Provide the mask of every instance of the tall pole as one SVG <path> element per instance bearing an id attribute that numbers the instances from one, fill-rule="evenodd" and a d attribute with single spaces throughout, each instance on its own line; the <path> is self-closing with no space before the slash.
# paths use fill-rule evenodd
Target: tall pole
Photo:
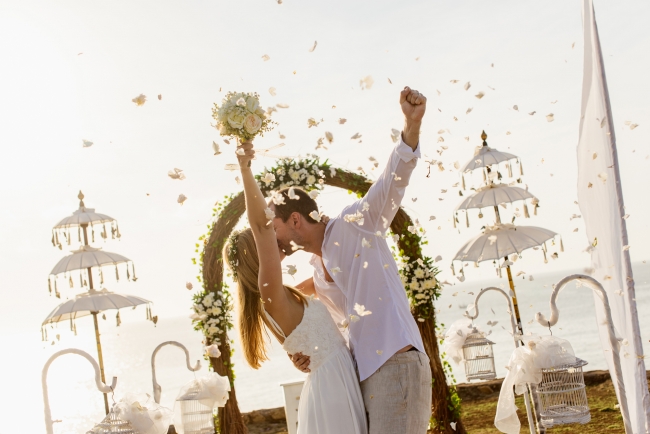
<path id="1" fill-rule="evenodd" d="M 103 358 L 100 340 L 100 335 L 98 327 L 98 323 L 97 316 L 98 312 L 91 312 L 93 317 L 97 347 L 101 381 L 105 384 L 105 379 Z M 103 395 L 104 397 L 105 411 L 107 415 L 109 412 L 109 408 L 107 394 L 105 392 Z"/>

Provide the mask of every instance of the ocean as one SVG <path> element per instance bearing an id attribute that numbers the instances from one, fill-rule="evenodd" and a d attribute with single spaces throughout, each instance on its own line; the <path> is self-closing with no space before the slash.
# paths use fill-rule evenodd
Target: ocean
<path id="1" fill-rule="evenodd" d="M 47 359 L 56 352 L 65 348 L 79 348 L 97 358 L 91 319 L 78 319 L 79 336 L 73 336 L 65 323 L 49 333 L 61 334 L 61 340 L 54 345 L 43 343 L 38 331 L 3 336 L 3 392 L 0 396 L 0 406 L 5 416 L 0 428 L 0 434 L 19 432 L 31 433 L 44 432 L 43 403 L 41 383 L 41 371 Z M 165 341 L 178 341 L 188 348 L 193 365 L 200 358 L 204 366 L 197 376 L 207 372 L 207 365 L 202 356 L 202 336 L 193 330 L 188 317 L 162 318 L 156 326 L 142 319 L 143 310 L 129 312 L 122 310 L 122 326 L 116 328 L 114 315 L 100 322 L 107 381 L 113 376 L 119 377 L 114 399 L 118 401 L 125 392 L 152 393 L 151 355 L 156 346 Z M 103 396 L 95 389 L 93 370 L 87 361 L 75 355 L 64 355 L 52 364 L 47 378 L 52 417 L 62 421 L 55 424 L 55 433 L 82 434 L 103 418 Z M 233 330 L 230 336 L 234 343 L 234 356 L 237 398 L 242 411 L 283 406 L 283 396 L 280 384 L 302 379 L 304 375 L 293 367 L 286 354 L 275 341 L 270 344 L 270 359 L 258 371 L 248 367 L 243 359 L 237 332 Z M 570 284 L 559 297 L 560 318 L 552 333 L 570 341 L 577 356 L 588 361 L 587 371 L 606 368 L 597 332 L 593 298 L 590 290 Z M 505 366 L 514 346 L 509 331 L 506 300 L 498 293 L 483 295 L 480 303 L 481 313 L 475 323 L 485 330 L 493 330 L 490 339 L 495 342 L 495 360 L 499 377 L 505 376 Z M 548 304 L 552 284 L 569 273 L 565 272 L 535 276 L 535 281 L 519 278 L 515 280 L 525 332 L 548 334 L 549 330 L 531 321 L 538 310 L 548 315 Z M 162 405 L 173 409 L 174 400 L 181 386 L 196 375 L 186 369 L 184 353 L 176 347 L 166 346 L 158 353 L 156 364 L 157 379 L 162 388 Z M 468 292 L 478 293 L 481 287 L 507 285 L 507 279 L 495 279 L 487 281 L 462 283 L 446 289 L 436 304 L 439 310 L 438 320 L 447 326 L 461 317 L 465 306 L 475 299 Z M 650 266 L 639 262 L 634 268 L 639 316 L 645 354 L 649 354 L 650 322 Z M 454 375 L 459 383 L 466 381 L 461 367 L 453 366 Z M 487 321 L 499 321 L 494 327 L 486 325 Z"/>

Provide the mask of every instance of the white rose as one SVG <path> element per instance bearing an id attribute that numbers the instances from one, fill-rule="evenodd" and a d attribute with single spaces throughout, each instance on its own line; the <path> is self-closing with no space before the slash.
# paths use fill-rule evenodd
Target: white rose
<path id="1" fill-rule="evenodd" d="M 249 112 L 253 114 L 255 114 L 259 107 L 259 102 L 257 98 L 250 96 L 252 97 L 248 97 L 246 103 L 246 107 Z"/>
<path id="2" fill-rule="evenodd" d="M 254 114 L 248 114 L 245 119 L 244 123 L 244 127 L 246 131 L 250 134 L 254 134 L 260 129 L 262 125 L 262 121 L 260 117 Z"/>
<path id="3" fill-rule="evenodd" d="M 234 110 L 229 114 L 227 119 L 229 124 L 232 128 L 239 129 L 243 127 L 245 119 L 245 116 L 238 110 Z"/>
<path id="4" fill-rule="evenodd" d="M 291 173 L 291 177 L 294 181 L 298 181 L 300 178 L 300 173 L 298 172 L 295 172 Z"/>
<path id="5" fill-rule="evenodd" d="M 308 185 L 313 185 L 316 181 L 316 180 L 315 176 L 311 175 L 307 177 L 307 181 L 306 181 Z"/>

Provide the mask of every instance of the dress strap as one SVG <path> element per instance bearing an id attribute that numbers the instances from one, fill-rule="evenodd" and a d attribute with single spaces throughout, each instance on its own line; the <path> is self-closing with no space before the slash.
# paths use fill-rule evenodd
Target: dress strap
<path id="1" fill-rule="evenodd" d="M 286 339 L 286 337 L 280 326 L 278 324 L 266 310 L 264 308 L 264 312 L 271 325 L 276 333 L 284 339 Z"/>

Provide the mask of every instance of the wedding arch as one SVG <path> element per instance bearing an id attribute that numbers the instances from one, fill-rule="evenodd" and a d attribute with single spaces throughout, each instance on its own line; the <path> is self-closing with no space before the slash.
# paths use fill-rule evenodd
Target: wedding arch
<path id="1" fill-rule="evenodd" d="M 198 262 L 200 273 L 197 277 L 203 287 L 202 291 L 194 295 L 193 320 L 195 328 L 205 335 L 206 345 L 218 344 L 221 354 L 218 358 L 210 357 L 211 366 L 215 372 L 230 379 L 232 389 L 227 404 L 218 411 L 219 432 L 223 434 L 243 434 L 248 433 L 236 400 L 234 369 L 231 360 L 233 352 L 228 337 L 228 331 L 232 329 L 232 300 L 228 285 L 224 281 L 223 247 L 235 227 L 245 212 L 245 203 L 243 191 L 226 197 L 213 208 L 214 222 L 208 226 L 208 233 L 200 237 L 195 250 L 199 255 Z M 460 402 L 454 385 L 447 385 L 447 376 L 452 378 L 449 363 L 440 359 L 436 332 L 435 310 L 433 302 L 440 294 L 440 285 L 435 278 L 438 271 L 431 258 L 423 255 L 422 248 L 427 242 L 423 237 L 423 229 L 400 208 L 390 226 L 397 246 L 393 253 L 398 263 L 400 274 L 428 355 L 432 372 L 432 419 L 433 433 L 466 433 L 460 418 Z M 257 181 L 264 193 L 290 186 L 300 187 L 308 191 L 320 189 L 327 185 L 344 189 L 362 198 L 373 183 L 365 177 L 320 161 L 316 155 L 303 159 L 280 159 L 276 166 L 256 176 Z M 451 428 L 450 422 L 455 422 L 455 427 Z"/>

